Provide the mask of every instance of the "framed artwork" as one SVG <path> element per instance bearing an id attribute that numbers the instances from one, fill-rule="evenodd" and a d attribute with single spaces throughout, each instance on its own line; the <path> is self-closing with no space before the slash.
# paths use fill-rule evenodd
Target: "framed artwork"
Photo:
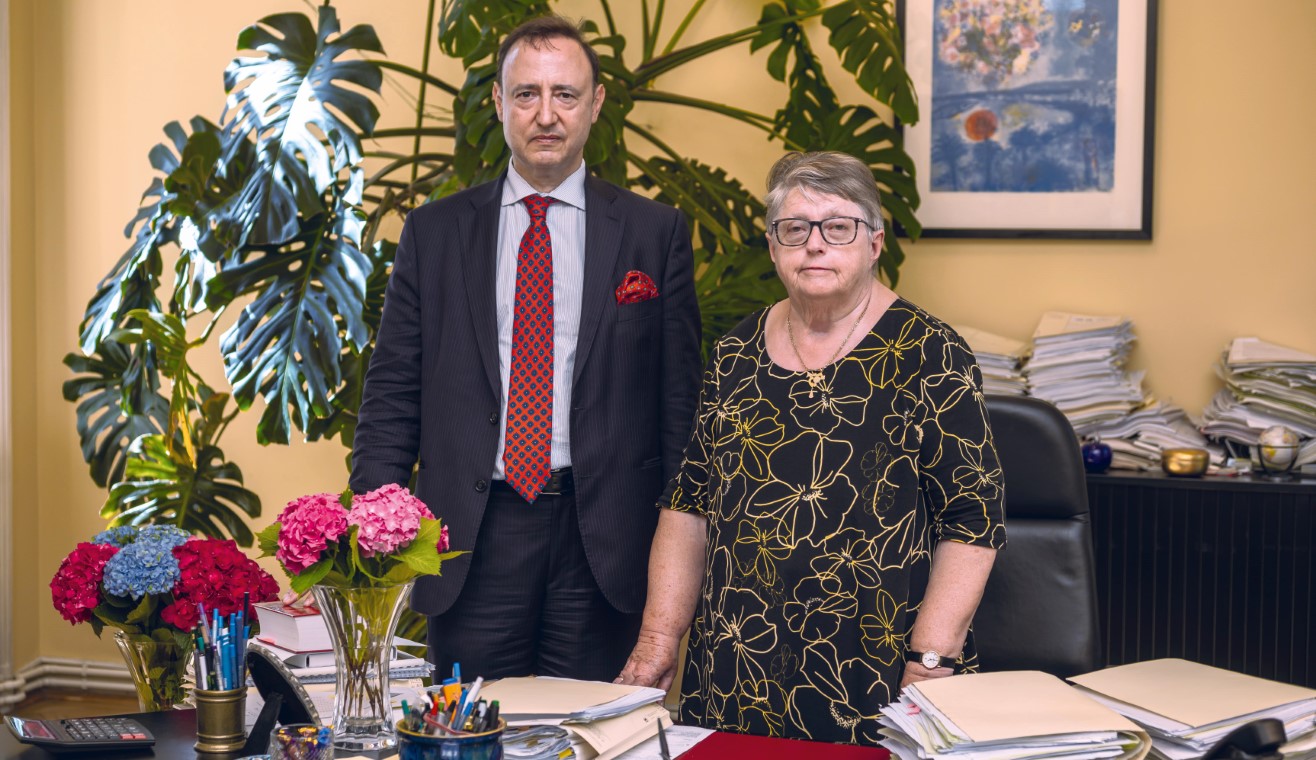
<path id="1" fill-rule="evenodd" d="M 1156 0 L 903 0 L 898 7 L 905 37 L 906 65 L 920 101 L 920 122 L 904 126 L 905 148 L 915 161 L 917 187 L 921 200 L 917 214 L 927 237 L 1151 239 Z"/>

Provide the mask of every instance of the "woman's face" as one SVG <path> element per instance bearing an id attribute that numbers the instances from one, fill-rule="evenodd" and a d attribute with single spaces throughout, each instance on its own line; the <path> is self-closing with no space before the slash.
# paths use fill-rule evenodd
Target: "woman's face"
<path id="1" fill-rule="evenodd" d="M 777 273 L 792 300 L 819 301 L 834 300 L 859 291 L 871 281 L 873 268 L 881 252 L 883 233 L 874 231 L 865 223 L 857 223 L 855 239 L 847 244 L 835 244 L 825 240 L 820 226 L 806 224 L 839 217 L 863 218 L 864 214 L 857 204 L 837 196 L 794 189 L 789 193 L 774 219 L 769 220 L 768 242 Z M 785 219 L 805 220 L 805 224 L 785 223 L 779 226 L 779 232 L 786 236 L 788 226 L 800 230 L 808 226 L 808 238 L 803 244 L 792 246 L 783 245 L 771 228 L 772 223 Z M 839 231 L 843 237 L 848 220 L 833 222 L 829 234 L 836 240 Z"/>

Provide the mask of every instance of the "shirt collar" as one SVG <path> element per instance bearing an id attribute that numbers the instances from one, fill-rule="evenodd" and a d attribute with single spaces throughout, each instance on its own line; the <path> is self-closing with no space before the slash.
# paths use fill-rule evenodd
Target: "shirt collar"
<path id="1" fill-rule="evenodd" d="M 585 210 L 585 163 L 582 161 L 579 167 L 556 187 L 550 191 L 542 194 L 582 210 Z M 501 206 L 507 206 L 519 203 L 527 196 L 541 194 L 517 172 L 513 161 L 509 161 L 506 180 L 503 185 Z"/>

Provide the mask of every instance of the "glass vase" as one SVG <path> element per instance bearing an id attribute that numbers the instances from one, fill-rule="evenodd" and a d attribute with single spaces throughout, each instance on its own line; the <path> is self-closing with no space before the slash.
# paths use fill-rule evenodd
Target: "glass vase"
<path id="1" fill-rule="evenodd" d="M 396 730 L 391 719 L 389 666 L 392 655 L 393 639 L 401 613 L 409 597 L 413 582 L 398 585 L 368 588 L 341 588 L 319 585 L 313 587 L 313 592 L 329 631 L 334 650 L 336 675 L 336 693 L 332 723 L 335 748 L 355 754 L 391 749 L 397 745 Z"/>
<path id="2" fill-rule="evenodd" d="M 191 637 L 162 632 L 156 637 L 145 634 L 131 634 L 118 629 L 114 635 L 115 642 L 127 665 L 135 687 L 141 712 L 165 711 L 184 703 L 188 696 L 190 686 L 187 682 L 187 666 L 193 655 L 194 645 Z"/>

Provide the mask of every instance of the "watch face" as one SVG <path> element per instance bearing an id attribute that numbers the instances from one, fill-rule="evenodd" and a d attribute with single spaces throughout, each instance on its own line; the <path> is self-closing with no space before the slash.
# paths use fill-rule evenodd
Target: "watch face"
<path id="1" fill-rule="evenodd" d="M 928 669 L 934 669 L 940 666 L 940 655 L 936 652 L 930 650 L 922 654 L 921 659 L 922 666 Z"/>

